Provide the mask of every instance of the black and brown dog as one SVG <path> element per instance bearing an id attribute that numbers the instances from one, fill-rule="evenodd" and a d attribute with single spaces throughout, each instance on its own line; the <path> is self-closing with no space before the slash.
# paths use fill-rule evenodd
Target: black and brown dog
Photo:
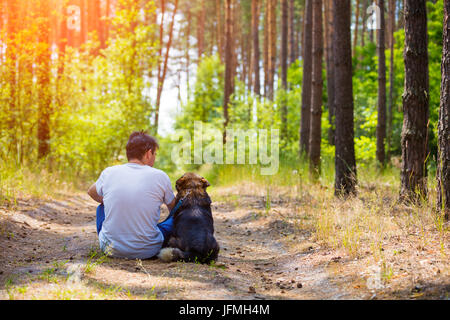
<path id="1" fill-rule="evenodd" d="M 217 259 L 220 248 L 214 236 L 214 231 L 213 218 L 211 208 L 211 200 L 205 189 L 210 185 L 206 179 L 194 173 L 186 173 L 176 181 L 176 187 L 177 191 L 176 202 L 177 203 L 184 198 L 181 206 L 174 214 L 174 228 L 173 233 L 168 242 L 167 247 L 162 249 L 157 257 L 166 262 L 177 261 L 208 263 Z"/>

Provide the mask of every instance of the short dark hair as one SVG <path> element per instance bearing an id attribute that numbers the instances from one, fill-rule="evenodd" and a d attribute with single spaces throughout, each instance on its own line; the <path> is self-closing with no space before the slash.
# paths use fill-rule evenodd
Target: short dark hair
<path id="1" fill-rule="evenodd" d="M 141 160 L 146 152 L 150 149 L 154 153 L 159 147 L 157 140 L 143 131 L 136 131 L 131 134 L 127 143 L 126 147 L 126 151 L 128 160 L 136 159 Z"/>

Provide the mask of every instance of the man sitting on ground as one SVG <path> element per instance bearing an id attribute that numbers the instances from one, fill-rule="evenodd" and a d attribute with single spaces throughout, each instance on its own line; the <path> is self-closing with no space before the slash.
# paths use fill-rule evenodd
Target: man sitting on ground
<path id="1" fill-rule="evenodd" d="M 171 217 L 158 225 L 160 214 L 160 207 L 163 202 L 171 212 L 175 204 L 175 199 L 170 180 L 166 173 L 158 169 L 153 168 L 157 150 L 159 146 L 155 139 L 143 132 L 134 132 L 130 135 L 126 148 L 128 163 L 105 168 L 95 183 L 89 188 L 88 193 L 94 200 L 100 203 L 97 209 L 97 230 L 101 250 L 111 256 L 132 259 L 145 259 L 153 257 L 160 251 L 164 241 L 168 240 L 173 228 L 173 221 Z"/>

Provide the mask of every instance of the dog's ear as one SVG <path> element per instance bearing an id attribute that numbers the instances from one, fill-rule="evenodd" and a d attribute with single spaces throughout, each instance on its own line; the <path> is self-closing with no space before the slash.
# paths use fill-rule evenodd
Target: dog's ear
<path id="1" fill-rule="evenodd" d="M 203 188 L 205 188 L 205 189 L 210 186 L 210 184 L 206 179 L 202 177 L 201 181 L 202 183 Z"/>
<path id="2" fill-rule="evenodd" d="M 186 178 L 184 174 L 183 176 L 176 181 L 176 188 L 177 192 L 180 192 L 181 187 L 183 186 Z"/>

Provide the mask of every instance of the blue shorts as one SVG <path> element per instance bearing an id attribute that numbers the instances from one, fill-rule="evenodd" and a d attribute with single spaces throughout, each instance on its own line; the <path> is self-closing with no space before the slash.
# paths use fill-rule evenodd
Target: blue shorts
<path id="1" fill-rule="evenodd" d="M 164 244 L 166 244 L 169 238 L 173 231 L 173 210 L 166 219 L 162 222 L 158 224 L 157 225 L 164 237 Z M 97 233 L 99 234 L 101 230 L 103 222 L 104 222 L 105 218 L 104 206 L 105 205 L 101 204 L 97 207 L 96 213 L 96 217 Z"/>

